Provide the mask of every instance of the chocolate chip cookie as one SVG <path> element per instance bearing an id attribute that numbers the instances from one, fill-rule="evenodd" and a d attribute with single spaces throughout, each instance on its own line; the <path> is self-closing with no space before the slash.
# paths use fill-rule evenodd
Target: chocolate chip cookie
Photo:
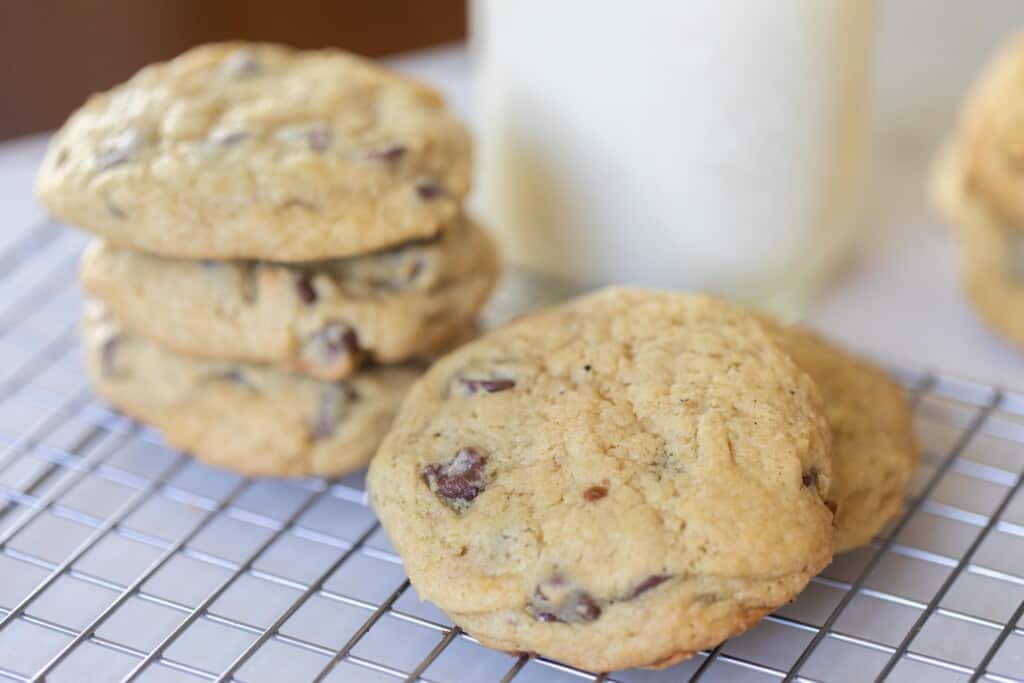
<path id="1" fill-rule="evenodd" d="M 103 301 L 126 328 L 178 352 L 197 357 L 270 364 L 325 380 L 337 380 L 353 374 L 367 359 L 389 364 L 434 352 L 469 325 L 492 291 L 498 272 L 497 256 L 489 237 L 471 221 L 461 217 L 451 222 L 439 236 L 363 256 L 300 264 L 248 261 L 193 261 L 151 255 L 95 241 L 82 258 L 82 281 L 89 292 Z"/>
<path id="2" fill-rule="evenodd" d="M 833 449 L 833 481 L 830 498 L 835 507 L 835 523 L 834 552 L 839 553 L 868 543 L 886 523 L 900 514 L 909 480 L 920 459 L 920 451 L 913 430 L 912 414 L 903 389 L 882 370 L 864 360 L 852 357 L 813 332 L 794 326 L 775 326 L 781 346 L 815 381 L 823 397 L 826 418 L 832 431 Z"/>
<path id="3" fill-rule="evenodd" d="M 103 237 L 115 244 L 172 257 L 304 261 L 359 254 L 434 235 L 455 215 L 469 187 L 471 147 L 467 129 L 448 111 L 438 92 L 359 57 L 337 50 L 301 51 L 270 44 L 221 43 L 197 47 L 168 62 L 145 67 L 126 83 L 90 98 L 54 136 L 37 180 L 37 193 L 52 215 Z"/>
<path id="4" fill-rule="evenodd" d="M 1024 348 L 1024 224 L 1015 223 L 992 204 L 992 199 L 978 185 L 972 185 L 960 140 L 953 140 L 945 147 L 936 164 L 930 182 L 930 195 L 935 206 L 957 229 L 957 235 L 961 243 L 961 262 L 962 282 L 968 298 L 979 316 L 989 327 L 1017 346 Z"/>
<path id="5" fill-rule="evenodd" d="M 362 466 L 368 461 L 390 423 L 404 393 L 419 371 L 412 366 L 368 369 L 342 382 L 324 382 L 250 365 L 192 359 L 163 350 L 156 345 L 123 331 L 98 302 L 89 302 L 83 323 L 87 367 L 95 391 L 128 415 L 148 422 L 161 430 L 167 442 L 217 466 L 233 469 L 249 475 L 274 476 L 339 475 Z"/>
<path id="6" fill-rule="evenodd" d="M 534 652 L 590 670 L 667 666 L 740 632 L 795 596 L 832 558 L 832 514 L 826 504 L 832 485 L 830 434 L 815 385 L 754 316 L 710 297 L 614 287 L 521 319 L 447 355 L 415 383 L 369 470 L 370 497 L 419 594 L 445 610 L 456 624 L 488 646 L 504 650 Z"/>
<path id="7" fill-rule="evenodd" d="M 961 116 L 957 142 L 961 154 L 966 185 L 970 191 L 984 197 L 987 205 L 998 214 L 1024 230 L 1024 105 L 1024 33 L 1008 41 L 987 66 L 967 97 Z"/>

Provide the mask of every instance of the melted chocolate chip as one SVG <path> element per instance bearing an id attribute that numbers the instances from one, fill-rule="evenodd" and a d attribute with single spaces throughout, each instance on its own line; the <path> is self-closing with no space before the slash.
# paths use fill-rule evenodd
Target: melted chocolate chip
<path id="1" fill-rule="evenodd" d="M 425 201 L 429 201 L 438 198 L 447 194 L 445 188 L 435 181 L 431 180 L 422 180 L 416 184 L 416 192 L 419 198 Z"/>
<path id="2" fill-rule="evenodd" d="M 583 496 L 584 500 L 588 502 L 595 502 L 605 497 L 608 491 L 607 487 L 603 486 L 592 486 L 584 491 Z"/>
<path id="3" fill-rule="evenodd" d="M 481 393 L 495 393 L 513 389 L 516 385 L 515 380 L 503 378 L 488 379 L 466 378 L 458 378 L 457 385 L 461 394 L 466 395 L 473 395 Z"/>
<path id="4" fill-rule="evenodd" d="M 312 304 L 316 302 L 318 298 L 317 292 L 313 285 L 313 274 L 303 271 L 296 276 L 295 285 L 299 298 L 306 304 Z"/>
<path id="5" fill-rule="evenodd" d="M 97 152 L 94 161 L 94 166 L 97 171 L 104 171 L 132 160 L 136 154 L 142 147 L 145 141 L 143 135 L 136 129 L 130 128 L 107 139 Z"/>
<path id="6" fill-rule="evenodd" d="M 423 258 L 416 258 L 411 263 L 406 271 L 404 279 L 408 282 L 413 282 L 425 271 L 425 264 Z"/>
<path id="7" fill-rule="evenodd" d="M 326 439 L 334 435 L 337 425 L 346 414 L 351 403 L 357 399 L 357 395 L 350 387 L 340 384 L 327 384 L 322 389 L 319 398 L 317 412 L 313 422 L 313 436 L 317 439 Z"/>
<path id="8" fill-rule="evenodd" d="M 307 337 L 304 347 L 304 354 L 310 360 L 319 365 L 330 365 L 338 361 L 341 357 L 358 351 L 358 339 L 356 333 L 350 327 L 338 322 L 331 322 Z"/>
<path id="9" fill-rule="evenodd" d="M 365 156 L 368 160 L 383 161 L 391 163 L 395 163 L 405 156 L 408 150 L 405 145 L 395 143 L 380 148 L 368 151 Z"/>
<path id="10" fill-rule="evenodd" d="M 639 582 L 629 593 L 625 599 L 630 600 L 634 599 L 646 592 L 655 588 L 671 578 L 671 575 L 651 575 Z"/>
<path id="11" fill-rule="evenodd" d="M 447 505 L 458 511 L 463 511 L 486 487 L 484 471 L 488 459 L 475 448 L 465 447 L 456 452 L 448 462 L 423 465 L 421 469 L 421 477 L 431 490 Z"/>
<path id="12" fill-rule="evenodd" d="M 527 610 L 536 619 L 543 622 L 576 623 L 591 622 L 600 617 L 602 610 L 597 601 L 587 592 L 577 587 L 565 578 L 557 575 L 545 580 L 537 585 Z"/>
<path id="13" fill-rule="evenodd" d="M 819 473 L 817 468 L 812 467 L 808 471 L 803 473 L 802 478 L 802 486 L 809 488 L 816 487 Z"/>

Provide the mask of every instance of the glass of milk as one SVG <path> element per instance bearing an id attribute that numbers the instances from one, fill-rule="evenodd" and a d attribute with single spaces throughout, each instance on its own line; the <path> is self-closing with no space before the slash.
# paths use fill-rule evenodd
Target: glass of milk
<path id="1" fill-rule="evenodd" d="M 598 3 L 591 0 L 472 0 L 472 45 L 476 74 L 479 134 L 476 207 L 497 234 L 510 262 L 580 287 L 626 283 L 709 291 L 788 314 L 796 313 L 852 246 L 857 234 L 868 117 L 867 80 L 873 13 L 871 0 L 644 0 Z"/>

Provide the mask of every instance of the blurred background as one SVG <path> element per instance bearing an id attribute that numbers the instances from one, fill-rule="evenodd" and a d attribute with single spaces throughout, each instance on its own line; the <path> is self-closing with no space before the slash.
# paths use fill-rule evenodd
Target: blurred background
<path id="1" fill-rule="evenodd" d="M 615 2 L 522 0 L 0 0 L 0 141 L 0 194 L 13 207 L 27 195 L 46 138 L 88 94 L 114 86 L 146 63 L 171 57 L 194 44 L 227 38 L 279 41 L 306 48 L 337 46 L 377 58 L 438 86 L 475 131 L 477 175 L 474 206 L 501 241 L 506 259 L 518 267 L 568 279 L 578 286 L 627 281 L 715 291 L 785 310 L 853 346 L 892 359 L 909 359 L 972 377 L 1024 387 L 1024 356 L 980 324 L 960 287 L 960 253 L 948 227 L 927 204 L 924 188 L 929 163 L 954 124 L 961 99 L 987 59 L 1006 37 L 1024 28 L 1024 1 L 1000 0 L 971 3 L 954 0 L 728 0 Z M 855 178 L 838 184 L 850 198 L 837 203 L 816 168 L 847 165 Z M 837 138 L 827 126 L 852 130 L 853 160 L 830 147 Z M 811 207 L 802 221 L 791 218 L 799 206 Z M 703 171 L 742 170 L 719 179 Z M 763 297 L 775 286 L 780 296 Z"/>
<path id="2" fill-rule="evenodd" d="M 55 127 L 92 92 L 104 90 L 125 79 L 146 63 L 168 59 L 193 45 L 216 40 L 243 39 L 282 42 L 305 48 L 339 46 L 369 56 L 387 55 L 458 40 L 467 32 L 465 0 L 72 0 L 3 0 L 0 4 L 0 92 L 8 94 L 0 111 L 0 140 Z"/>

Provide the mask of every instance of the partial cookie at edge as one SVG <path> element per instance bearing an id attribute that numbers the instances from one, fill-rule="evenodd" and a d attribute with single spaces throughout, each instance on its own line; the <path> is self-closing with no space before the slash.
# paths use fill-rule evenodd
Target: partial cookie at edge
<path id="1" fill-rule="evenodd" d="M 1016 230 L 1024 228 L 1024 127 L 1020 124 L 1024 113 L 1024 32 L 1008 39 L 985 67 L 966 98 L 961 112 L 958 139 L 963 159 L 967 189 L 983 197 L 986 204 L 999 214 L 1008 218 Z"/>
<path id="2" fill-rule="evenodd" d="M 963 286 L 970 302 L 978 315 L 988 327 L 1019 347 L 1024 348 L 1024 232 L 998 213 L 978 191 L 969 186 L 966 170 L 955 146 L 940 160 L 932 178 L 931 193 L 936 206 L 957 228 L 957 236 L 961 243 L 961 266 Z"/>

